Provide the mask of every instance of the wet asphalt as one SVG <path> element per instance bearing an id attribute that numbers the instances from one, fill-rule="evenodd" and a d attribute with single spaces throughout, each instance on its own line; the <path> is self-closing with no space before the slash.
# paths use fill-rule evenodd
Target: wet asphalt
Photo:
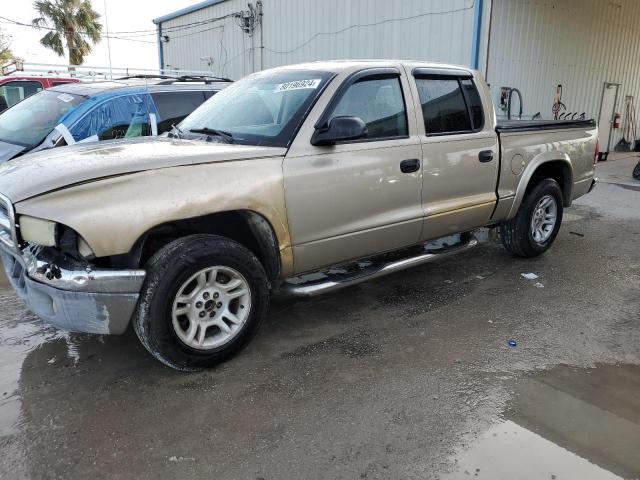
<path id="1" fill-rule="evenodd" d="M 276 300 L 257 338 L 240 356 L 217 368 L 194 374 L 177 373 L 157 363 L 139 344 L 132 331 L 118 338 L 64 333 L 47 326 L 25 310 L 5 283 L 0 291 L 0 478 L 126 479 L 130 478 L 231 479 L 573 479 L 640 478 L 640 184 L 630 179 L 636 156 L 614 156 L 599 166 L 600 186 L 569 209 L 554 247 L 542 257 L 526 260 L 511 258 L 492 240 L 470 252 L 311 300 Z M 538 278 L 526 279 L 522 273 L 532 273 Z"/>

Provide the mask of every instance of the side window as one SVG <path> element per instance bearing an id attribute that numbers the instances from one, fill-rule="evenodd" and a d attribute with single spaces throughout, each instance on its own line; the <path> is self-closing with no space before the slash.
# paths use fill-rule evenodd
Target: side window
<path id="1" fill-rule="evenodd" d="M 7 107 L 10 107 L 24 99 L 44 89 L 41 83 L 36 81 L 12 81 L 0 85 L 0 94 L 3 98 L 0 101 L 2 103 L 6 103 Z"/>
<path id="2" fill-rule="evenodd" d="M 205 97 L 203 91 L 176 91 L 172 92 L 166 92 L 150 93 L 154 101 L 159 114 L 158 125 L 158 133 L 160 134 L 170 130 L 172 125 L 179 123 L 205 101 Z"/>
<path id="3" fill-rule="evenodd" d="M 151 128 L 149 118 L 150 107 L 148 96 L 141 94 L 133 94 L 110 99 L 102 103 L 86 115 L 73 126 L 70 131 L 76 142 L 95 136 L 100 140 L 107 140 L 151 135 Z"/>
<path id="4" fill-rule="evenodd" d="M 344 93 L 333 110 L 329 118 L 341 116 L 353 116 L 361 118 L 367 125 L 368 132 L 367 139 L 370 140 L 408 136 L 407 115 L 404 100 L 399 78 L 365 78 L 352 84 Z"/>
<path id="5" fill-rule="evenodd" d="M 469 107 L 472 119 L 473 127 L 474 130 L 480 130 L 484 125 L 484 112 L 478 91 L 472 79 L 462 79 L 461 82 Z"/>
<path id="6" fill-rule="evenodd" d="M 472 131 L 472 126 L 464 96 L 457 78 L 415 78 L 423 114 L 426 134 L 440 134 Z"/>

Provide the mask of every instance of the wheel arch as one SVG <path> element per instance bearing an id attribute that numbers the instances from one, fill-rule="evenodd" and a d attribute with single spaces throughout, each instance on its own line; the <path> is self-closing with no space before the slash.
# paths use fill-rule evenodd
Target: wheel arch
<path id="1" fill-rule="evenodd" d="M 571 206 L 573 185 L 573 170 L 571 161 L 568 155 L 554 151 L 553 154 L 542 154 L 535 157 L 527 166 L 523 173 L 517 188 L 512 206 L 507 219 L 513 218 L 516 214 L 527 192 L 537 184 L 541 179 L 548 178 L 552 178 L 557 181 L 562 192 L 563 200 L 563 205 L 566 207 Z"/>
<path id="2" fill-rule="evenodd" d="M 244 246 L 254 253 L 265 269 L 269 279 L 273 280 L 279 277 L 282 270 L 282 261 L 277 237 L 269 220 L 261 214 L 251 210 L 232 210 L 167 222 L 153 227 L 140 236 L 127 256 L 128 262 L 138 267 L 143 266 L 154 253 L 172 241 L 185 236 L 195 234 L 206 234 L 219 235 L 236 241 Z"/>

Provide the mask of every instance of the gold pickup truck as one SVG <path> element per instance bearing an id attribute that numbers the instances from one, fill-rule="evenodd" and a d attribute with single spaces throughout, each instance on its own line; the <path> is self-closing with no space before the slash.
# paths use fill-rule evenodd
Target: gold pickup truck
<path id="1" fill-rule="evenodd" d="M 316 295 L 468 249 L 477 243 L 472 231 L 480 227 L 496 227 L 506 250 L 519 257 L 540 255 L 553 243 L 561 224 L 564 207 L 593 188 L 598 133 L 594 121 L 497 122 L 488 86 L 477 72 L 462 67 L 419 62 L 387 60 L 318 62 L 277 68 L 250 75 L 228 87 L 193 112 L 165 138 L 146 138 L 67 147 L 29 155 L 0 167 L 0 251 L 10 281 L 32 312 L 64 330 L 121 335 L 131 323 L 144 346 L 161 362 L 182 370 L 207 367 L 232 356 L 253 336 L 265 314 L 272 291 L 302 296 Z"/>

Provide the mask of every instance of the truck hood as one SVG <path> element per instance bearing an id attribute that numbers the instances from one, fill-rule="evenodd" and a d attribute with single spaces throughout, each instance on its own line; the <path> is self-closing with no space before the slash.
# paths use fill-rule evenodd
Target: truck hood
<path id="1" fill-rule="evenodd" d="M 152 138 L 146 137 L 133 140 L 122 140 L 56 148 L 26 155 L 18 159 L 0 165 L 0 192 L 15 203 L 32 197 L 79 183 L 96 180 L 107 177 L 155 169 L 205 163 L 231 161 L 270 157 L 285 156 L 286 148 L 268 147 L 261 147 L 167 138 Z"/>

